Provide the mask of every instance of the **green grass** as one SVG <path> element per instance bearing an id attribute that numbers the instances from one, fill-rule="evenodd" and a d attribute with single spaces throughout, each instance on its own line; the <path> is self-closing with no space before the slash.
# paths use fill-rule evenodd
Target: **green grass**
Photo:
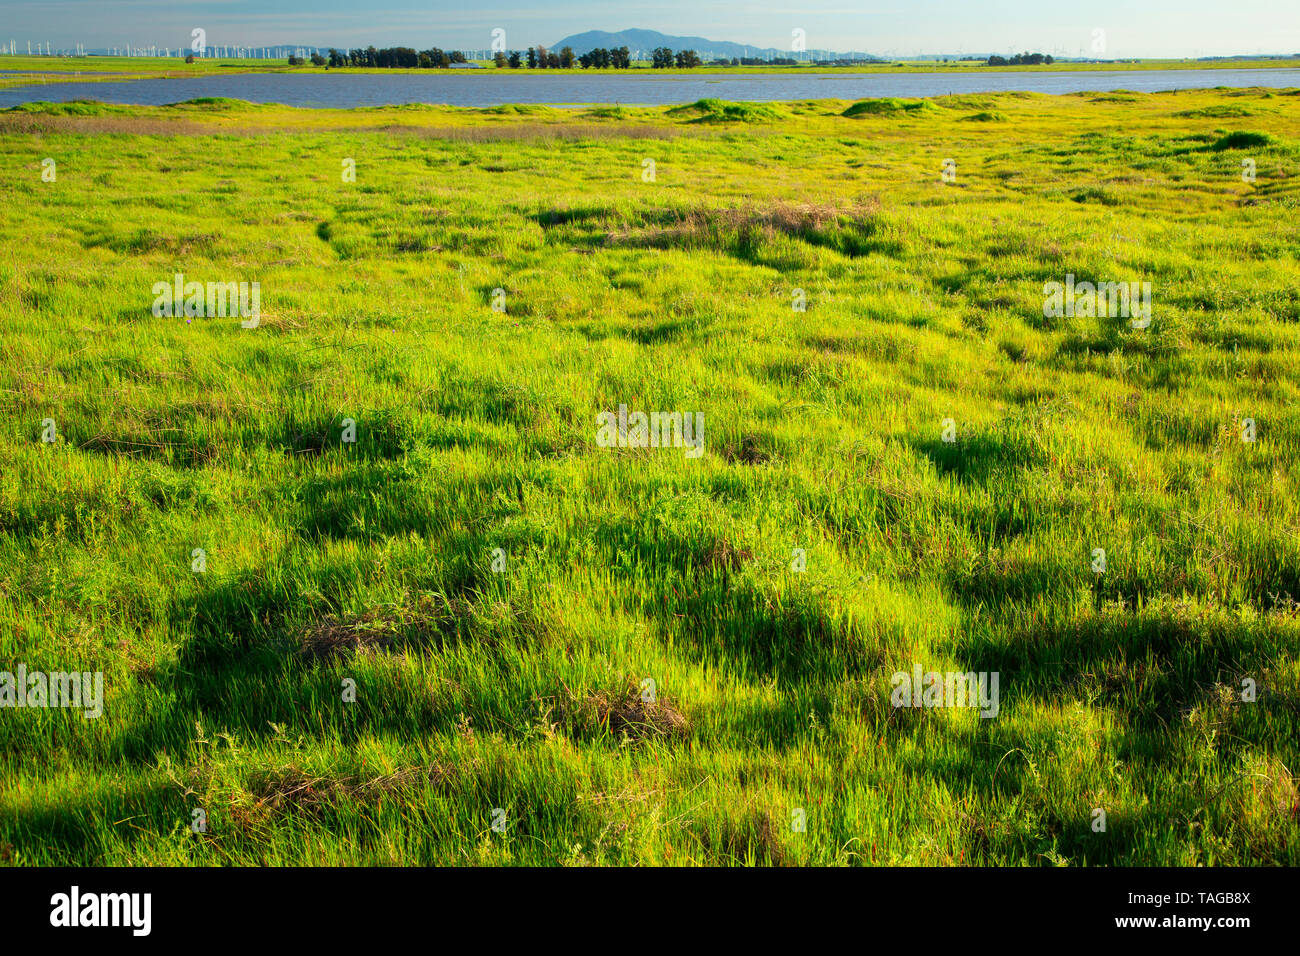
<path id="1" fill-rule="evenodd" d="M 665 115 L 672 118 L 688 118 L 690 122 L 709 124 L 738 122 L 745 123 L 754 123 L 767 122 L 784 118 L 787 114 L 777 106 L 767 103 L 739 103 L 723 101 L 715 98 L 700 99 L 692 104 L 668 108 Z"/>
<path id="2" fill-rule="evenodd" d="M 1250 131 L 1237 131 L 1225 135 L 1213 143 L 1209 148 L 1215 151 L 1251 149 L 1265 149 L 1274 143 L 1273 139 L 1269 134 Z"/>
<path id="3" fill-rule="evenodd" d="M 895 98 L 865 99 L 854 103 L 843 111 L 842 115 L 849 118 L 867 116 L 893 116 L 903 114 L 916 114 L 923 115 L 934 112 L 938 109 L 930 100 L 924 99 L 907 100 Z"/>
<path id="4" fill-rule="evenodd" d="M 0 708 L 0 863 L 30 864 L 1300 864 L 1300 463 L 1300 96 L 1259 89 L 1168 94 L 946 97 L 882 114 L 841 101 L 611 111 L 407 109 L 317 111 L 220 103 L 153 108 L 28 107 L 0 114 L 0 669 L 104 671 L 104 715 Z M 1000 673 L 1000 712 L 892 708 L 889 678 L 912 668 Z M 705 454 L 598 447 L 596 414 L 618 408 L 702 413 Z M 182 272 L 190 281 L 260 281 L 261 326 L 226 318 L 154 318 L 152 286 Z M 1043 317 L 1045 282 L 1150 281 L 1154 321 Z"/>

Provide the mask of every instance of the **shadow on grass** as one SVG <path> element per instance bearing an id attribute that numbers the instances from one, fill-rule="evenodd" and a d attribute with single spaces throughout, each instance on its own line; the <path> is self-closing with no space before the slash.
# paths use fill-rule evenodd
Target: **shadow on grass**
<path id="1" fill-rule="evenodd" d="M 8 813 L 0 824 L 0 845 L 8 843 L 40 860 L 41 865 L 66 866 L 105 865 L 101 855 L 108 840 L 118 850 L 132 848 L 146 838 L 155 841 L 179 827 L 188 832 L 191 810 L 180 789 L 167 783 L 144 785 L 115 782 L 95 792 L 79 790 L 57 801 L 47 801 Z"/>

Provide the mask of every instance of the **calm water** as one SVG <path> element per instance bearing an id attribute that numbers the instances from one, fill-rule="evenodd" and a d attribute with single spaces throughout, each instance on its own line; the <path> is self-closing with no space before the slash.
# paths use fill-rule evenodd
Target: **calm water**
<path id="1" fill-rule="evenodd" d="M 0 108 L 38 100 L 59 101 L 90 99 L 119 104 L 163 105 L 201 97 L 230 97 L 259 103 L 272 102 L 301 107 L 356 107 L 427 103 L 480 107 L 512 103 L 578 104 L 682 104 L 708 97 L 737 101 L 780 101 L 829 98 L 852 99 L 886 96 L 913 97 L 1012 90 L 1060 93 L 1122 89 L 1148 91 L 1226 86 L 1300 87 L 1300 70 L 1229 70 L 1040 72 L 973 69 L 958 73 L 757 75 L 550 75 L 538 72 L 480 73 L 466 71 L 407 74 L 247 74 L 215 77 L 37 85 L 0 90 Z"/>

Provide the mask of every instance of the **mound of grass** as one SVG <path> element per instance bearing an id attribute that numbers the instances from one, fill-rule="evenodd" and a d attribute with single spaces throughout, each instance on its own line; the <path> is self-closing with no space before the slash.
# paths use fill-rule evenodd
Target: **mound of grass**
<path id="1" fill-rule="evenodd" d="M 555 112 L 554 108 L 540 104 L 504 104 L 499 106 L 484 108 L 477 111 L 484 114 L 499 115 L 543 115 Z"/>
<path id="2" fill-rule="evenodd" d="M 419 113 L 446 112 L 455 108 L 446 104 L 424 103 L 409 103 L 405 104 L 376 106 L 370 107 L 358 107 L 357 110 L 370 112 L 381 111 L 387 112 L 389 111 L 405 113 L 414 112 Z"/>
<path id="3" fill-rule="evenodd" d="M 66 102 L 53 102 L 41 101 L 19 104 L 4 111 L 12 113 L 53 116 L 94 116 L 120 114 L 127 111 L 129 107 L 103 103 L 98 101 L 78 99 Z"/>
<path id="4" fill-rule="evenodd" d="M 1119 206 L 1121 201 L 1109 191 L 1099 186 L 1090 186 L 1070 194 L 1074 202 L 1083 204 L 1090 203 L 1096 203 L 1107 206 Z"/>
<path id="5" fill-rule="evenodd" d="M 1254 148 L 1261 148 L 1269 146 L 1277 141 L 1269 134 L 1254 132 L 1238 131 L 1223 136 L 1208 148 L 1213 151 L 1219 151 Z"/>
<path id="6" fill-rule="evenodd" d="M 875 98 L 855 102 L 843 111 L 842 116 L 849 118 L 864 116 L 894 116 L 910 114 L 914 115 L 939 112 L 939 108 L 928 100 L 910 100 L 895 98 Z"/>
<path id="7" fill-rule="evenodd" d="M 1237 118 L 1258 115 L 1260 110 L 1242 106 L 1222 104 L 1215 105 L 1175 112 L 1174 116 L 1180 118 Z"/>
<path id="8" fill-rule="evenodd" d="M 218 112 L 244 112 L 287 108 L 271 104 L 255 103 L 236 98 L 222 97 L 201 97 L 166 105 L 170 109 L 191 109 Z"/>
<path id="9" fill-rule="evenodd" d="M 1006 122 L 1010 118 L 1004 113 L 996 111 L 985 111 L 960 118 L 964 121 L 981 122 Z"/>
<path id="10" fill-rule="evenodd" d="M 737 102 L 724 101 L 719 99 L 708 98 L 699 100 L 693 103 L 668 110 L 667 115 L 675 117 L 692 117 L 688 122 L 705 124 L 712 123 L 751 123 L 768 122 L 784 118 L 788 115 L 786 111 L 767 103 Z"/>

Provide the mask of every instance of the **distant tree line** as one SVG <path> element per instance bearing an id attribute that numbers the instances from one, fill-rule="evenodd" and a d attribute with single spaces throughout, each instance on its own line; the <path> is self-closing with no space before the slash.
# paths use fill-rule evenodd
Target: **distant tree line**
<path id="1" fill-rule="evenodd" d="M 378 48 L 372 47 L 342 50 L 330 48 L 327 56 L 313 53 L 309 59 L 313 65 L 334 68 L 394 68 L 443 69 L 469 62 L 464 53 L 458 50 L 446 51 L 435 47 L 421 52 L 409 47 Z M 597 48 L 577 56 L 571 47 L 565 45 L 558 53 L 538 44 L 524 51 L 496 52 L 493 59 L 497 69 L 568 69 L 579 67 L 586 69 L 629 69 L 632 65 L 631 51 L 626 45 L 616 49 Z M 651 61 L 654 69 L 687 69 L 703 66 L 702 59 L 695 50 L 673 51 L 665 46 L 653 51 Z M 712 61 L 720 65 L 795 65 L 795 59 L 765 60 L 747 57 Z M 305 57 L 289 56 L 288 61 L 290 66 L 302 66 L 308 61 Z"/>
<path id="2" fill-rule="evenodd" d="M 656 69 L 679 68 L 694 68 L 702 65 L 702 60 L 694 50 L 683 50 L 675 52 L 665 46 L 653 50 L 651 60 L 652 67 Z"/>
<path id="3" fill-rule="evenodd" d="M 597 48 L 577 58 L 582 68 L 605 69 L 603 68 L 626 69 L 631 68 L 631 53 L 626 45 L 616 49 Z"/>
<path id="4" fill-rule="evenodd" d="M 722 66 L 790 66 L 796 65 L 800 62 L 793 58 L 776 57 L 769 59 L 753 57 L 734 57 L 729 59 L 724 57 L 711 60 L 709 65 Z M 837 64 L 849 64 L 853 62 L 849 60 L 841 61 L 817 61 L 820 65 Z"/>
<path id="5" fill-rule="evenodd" d="M 467 59 L 463 51 L 445 51 L 436 47 L 421 51 L 406 47 L 398 47 L 379 49 L 371 46 L 364 49 L 341 50 L 330 47 L 327 56 L 313 53 L 309 59 L 313 65 L 334 68 L 354 67 L 369 68 L 448 68 L 454 63 L 467 63 Z M 291 66 L 303 65 L 307 61 L 303 57 L 289 56 L 288 61 Z"/>
<path id="6" fill-rule="evenodd" d="M 1050 55 L 1045 55 L 1041 53 L 1027 53 L 1016 54 L 1008 58 L 997 55 L 991 55 L 987 61 L 987 66 L 1012 66 L 1053 64 L 1054 58 Z"/>

